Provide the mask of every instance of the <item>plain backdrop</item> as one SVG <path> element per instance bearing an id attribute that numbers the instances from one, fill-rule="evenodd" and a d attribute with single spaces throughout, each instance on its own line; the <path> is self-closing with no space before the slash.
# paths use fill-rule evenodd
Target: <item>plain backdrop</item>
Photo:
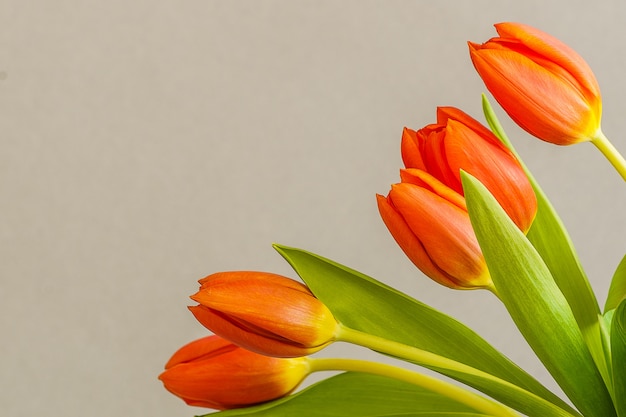
<path id="1" fill-rule="evenodd" d="M 3 416 L 97 417 L 114 416 L 187 417 L 207 411 L 190 407 L 165 391 L 157 378 L 169 356 L 182 345 L 207 333 L 186 309 L 197 280 L 215 271 L 246 269 L 269 271 L 297 277 L 271 246 L 272 242 L 308 249 L 377 278 L 463 321 L 551 388 L 556 387 L 518 333 L 501 304 L 485 291 L 459 292 L 440 287 L 421 274 L 403 255 L 380 220 L 373 197 L 398 181 L 400 135 L 404 125 L 416 129 L 434 121 L 436 105 L 455 105 L 482 121 L 480 94 L 487 91 L 471 65 L 466 41 L 483 42 L 495 35 L 494 22 L 519 20 L 557 36 L 578 51 L 595 70 L 604 98 L 603 130 L 618 148 L 626 152 L 626 52 L 626 7 L 624 1 L 263 1 L 155 0 L 119 1 L 4 1 L 0 3 L 0 411 Z M 590 143 L 561 148 L 532 138 L 508 121 L 504 112 L 496 108 L 510 136 L 561 215 L 602 305 L 613 273 L 626 247 L 626 185 Z M 371 353 L 338 343 L 322 355 L 376 357 Z"/>

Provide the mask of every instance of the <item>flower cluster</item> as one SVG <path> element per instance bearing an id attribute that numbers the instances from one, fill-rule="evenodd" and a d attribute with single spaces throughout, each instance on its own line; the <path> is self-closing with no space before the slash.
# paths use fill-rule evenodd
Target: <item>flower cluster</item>
<path id="1" fill-rule="evenodd" d="M 492 284 L 486 264 L 473 231 L 465 202 L 460 173 L 464 171 L 480 180 L 494 196 L 519 228 L 524 232 L 529 229 L 536 212 L 537 204 L 533 190 L 519 162 L 491 131 L 457 108 L 437 108 L 437 123 L 426 126 L 417 131 L 405 128 L 402 137 L 401 148 L 405 169 L 401 171 L 401 183 L 395 184 L 386 198 L 378 195 L 378 205 L 382 218 L 399 245 L 415 265 L 426 275 L 443 285 L 458 289 L 491 288 Z"/>
<path id="2" fill-rule="evenodd" d="M 314 406 L 342 409 L 342 415 L 462 415 L 569 417 L 626 417 L 626 259 L 615 273 L 605 308 L 601 311 L 565 230 L 541 189 L 517 156 L 501 128 L 487 100 L 483 104 L 488 127 L 456 107 L 437 107 L 436 122 L 415 130 L 405 127 L 402 133 L 400 181 L 385 195 L 376 195 L 380 216 L 394 239 L 415 266 L 434 281 L 452 289 L 487 289 L 499 298 L 534 351 L 571 401 L 564 401 L 459 322 L 363 274 L 322 257 L 294 248 L 275 246 L 306 284 L 274 273 L 247 271 L 220 272 L 204 277 L 189 309 L 196 319 L 213 334 L 187 344 L 174 354 L 159 377 L 166 389 L 190 405 L 225 410 L 248 407 L 251 415 L 268 415 L 303 412 Z M 626 163 L 600 130 L 601 102 L 598 84 L 588 65 L 576 52 L 555 38 L 532 27 L 512 22 L 495 25 L 499 36 L 481 44 L 469 42 L 470 58 L 487 88 L 510 117 L 531 135 L 560 146 L 589 141 L 599 148 L 626 180 Z M 352 343 L 432 370 L 474 388 L 470 390 L 421 373 L 374 361 L 310 356 L 337 341 Z M 348 371 L 348 378 L 323 380 L 315 390 L 292 393 L 310 373 L 331 370 Z M 231 415 L 248 415 L 245 410 Z"/>
<path id="3" fill-rule="evenodd" d="M 236 271 L 212 274 L 200 280 L 200 290 L 190 297 L 200 304 L 188 307 L 198 321 L 216 335 L 187 344 L 172 356 L 160 378 L 167 389 L 191 405 L 197 405 L 220 409 L 241 407 L 277 398 L 290 393 L 306 376 L 310 368 L 306 356 L 323 348 L 334 340 L 339 325 L 328 308 L 313 295 L 306 286 L 294 280 L 276 274 L 250 271 Z"/>

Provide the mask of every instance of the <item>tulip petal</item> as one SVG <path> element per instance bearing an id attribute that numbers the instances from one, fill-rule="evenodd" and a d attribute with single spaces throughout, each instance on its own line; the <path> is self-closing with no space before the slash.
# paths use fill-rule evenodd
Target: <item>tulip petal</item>
<path id="1" fill-rule="evenodd" d="M 450 188 L 428 173 L 424 171 L 416 169 L 405 169 L 400 171 L 400 176 L 403 183 L 407 183 L 417 185 L 430 191 L 436 194 L 455 205 L 463 210 L 467 211 L 465 200 L 463 196 Z"/>
<path id="2" fill-rule="evenodd" d="M 451 120 L 458 122 L 475 132 L 480 138 L 482 140 L 499 144 L 499 141 L 488 128 L 466 113 L 455 107 L 443 106 L 437 108 L 437 123 L 444 126 Z"/>
<path id="3" fill-rule="evenodd" d="M 572 49 L 554 37 L 529 26 L 513 23 L 503 23 L 495 25 L 500 37 L 493 38 L 481 45 L 469 42 L 470 55 L 475 67 L 491 93 L 514 121 L 531 134 L 543 140 L 560 145 L 567 145 L 589 140 L 596 136 L 600 128 L 602 105 L 600 91 L 595 77 L 585 60 Z"/>
<path id="4" fill-rule="evenodd" d="M 558 144 L 569 144 L 588 139 L 598 128 L 596 119 L 584 97 L 560 78 L 526 57 L 511 51 L 501 50 L 477 49 L 471 45 L 471 54 L 474 65 L 490 92 L 515 122 L 530 133 L 543 140 Z"/>
<path id="5" fill-rule="evenodd" d="M 276 274 L 264 272 L 260 273 L 256 271 L 230 271 L 228 272 L 217 272 L 199 280 L 201 287 L 209 283 L 215 286 L 217 282 L 222 282 L 227 285 L 237 282 L 247 282 L 258 279 L 261 274 L 262 276 L 262 281 L 272 284 L 297 290 L 304 293 L 311 294 L 307 287 L 298 281 L 287 279 L 283 276 Z"/>
<path id="6" fill-rule="evenodd" d="M 243 407 L 281 397 L 291 392 L 302 380 L 308 372 L 308 362 L 306 358 L 298 358 L 284 359 L 267 357 L 235 346 L 227 342 L 231 349 L 220 349 L 215 352 L 210 349 L 213 341 L 221 339 L 215 335 L 190 343 L 198 345 L 182 348 L 197 351 L 206 350 L 197 360 L 177 364 L 169 368 L 159 376 L 166 389 L 183 399 L 187 404 L 218 409 L 226 409 Z"/>
<path id="7" fill-rule="evenodd" d="M 265 354 L 269 351 L 281 353 L 272 355 L 272 356 L 287 357 L 295 357 L 304 356 L 318 350 L 319 346 L 309 348 L 268 332 L 252 331 L 248 323 L 243 324 L 202 305 L 188 307 L 194 316 L 204 327 L 241 347 L 259 354 Z"/>
<path id="8" fill-rule="evenodd" d="M 464 211 L 441 197 L 420 187 L 404 183 L 393 185 L 389 198 L 394 206 L 402 215 L 409 227 L 419 239 L 429 257 L 437 266 L 451 276 L 458 277 L 476 287 L 486 286 L 490 283 L 482 254 L 472 230 L 468 214 Z"/>
<path id="9" fill-rule="evenodd" d="M 518 23 L 505 22 L 494 25 L 496 30 L 501 37 L 507 39 L 515 39 L 528 48 L 567 71 L 577 82 L 580 86 L 584 87 L 586 91 L 586 95 L 600 96 L 600 90 L 593 72 L 585 60 L 575 51 L 567 45 L 558 39 L 548 34 L 533 27 Z"/>
<path id="10" fill-rule="evenodd" d="M 243 327 L 250 329 L 263 329 L 267 334 L 271 334 L 278 338 L 292 341 L 303 346 L 319 346 L 330 339 L 334 330 L 329 324 L 336 322 L 326 307 L 315 298 L 305 286 L 293 280 L 274 274 L 239 271 L 212 275 L 202 280 L 200 290 L 190 298 L 205 306 L 228 316 L 234 322 L 246 323 Z M 242 303 L 242 294 L 247 298 Z"/>
<path id="11" fill-rule="evenodd" d="M 209 336 L 190 343 L 182 347 L 177 351 L 174 354 L 166 364 L 164 369 L 168 369 L 176 365 L 202 359 L 207 359 L 212 356 L 218 356 L 230 350 L 236 349 L 236 346 L 224 339 Z"/>
<path id="12" fill-rule="evenodd" d="M 380 215 L 391 234 L 401 248 L 412 262 L 426 275 L 442 285 L 452 288 L 460 288 L 458 282 L 451 276 L 443 271 L 432 262 L 421 243 L 410 229 L 400 214 L 396 211 L 387 198 L 381 195 L 376 195 Z"/>
<path id="13" fill-rule="evenodd" d="M 500 204 L 511 218 L 522 231 L 526 232 L 530 227 L 537 209 L 537 204 L 533 189 L 527 177 L 516 158 L 499 142 L 484 140 L 465 125 L 453 120 L 449 120 L 447 125 L 448 137 L 455 139 L 446 141 L 446 152 L 451 169 L 456 172 L 463 170 L 480 180 L 496 198 Z"/>
<path id="14" fill-rule="evenodd" d="M 426 169 L 422 159 L 419 147 L 419 142 L 415 131 L 405 127 L 403 130 L 401 142 L 401 154 L 405 167 L 408 167 L 422 169 Z"/>
<path id="15" fill-rule="evenodd" d="M 425 166 L 425 170 L 444 183 L 455 191 L 462 194 L 462 188 L 458 174 L 452 171 L 449 166 L 447 160 L 448 158 L 445 150 L 446 130 L 445 125 L 440 125 L 429 125 L 421 129 L 417 132 L 417 136 L 420 141 L 420 146 L 422 150 L 422 156 Z M 406 168 L 415 168 L 408 166 Z"/>

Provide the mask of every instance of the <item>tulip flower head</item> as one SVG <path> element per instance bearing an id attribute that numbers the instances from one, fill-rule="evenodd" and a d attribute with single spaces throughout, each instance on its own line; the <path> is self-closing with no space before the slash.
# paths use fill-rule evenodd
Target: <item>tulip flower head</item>
<path id="1" fill-rule="evenodd" d="M 481 44 L 469 42 L 470 55 L 474 66 L 490 92 L 512 119 L 526 131 L 542 140 L 559 145 L 567 145 L 594 139 L 600 132 L 602 103 L 599 87 L 592 71 L 582 57 L 569 47 L 557 39 L 533 27 L 516 23 L 502 23 L 494 25 L 499 35 Z"/>
<path id="2" fill-rule="evenodd" d="M 402 170 L 402 182 L 393 186 L 387 197 L 377 195 L 379 211 L 384 222 L 398 244 L 413 263 L 425 274 L 435 281 L 447 287 L 459 289 L 492 288 L 492 282 L 483 256 L 472 228 L 463 196 L 424 171 L 416 169 Z"/>
<path id="3" fill-rule="evenodd" d="M 281 357 L 291 357 L 304 356 L 322 349 L 334 341 L 339 325 L 330 311 L 306 286 L 296 281 L 276 274 L 246 271 L 216 273 L 200 280 L 200 290 L 190 298 L 200 304 L 189 308 L 197 320 L 211 331 L 246 349 L 265 355 Z"/>
<path id="4" fill-rule="evenodd" d="M 489 129 L 459 109 L 452 107 L 438 107 L 437 112 L 437 122 L 426 126 L 416 132 L 405 127 L 401 144 L 402 157 L 406 168 L 416 168 L 427 172 L 452 189 L 463 196 L 463 191 L 460 174 L 462 169 L 483 183 L 521 230 L 526 233 L 531 225 L 537 211 L 537 201 L 531 185 L 517 158 L 499 140 Z"/>
<path id="5" fill-rule="evenodd" d="M 213 335 L 192 342 L 179 349 L 165 365 L 165 370 L 159 377 L 167 390 L 184 400 L 188 405 L 211 408 L 220 410 L 244 407 L 282 397 L 294 390 L 308 374 L 309 368 L 308 358 L 276 358 L 260 355 L 241 348 L 217 336 Z"/>

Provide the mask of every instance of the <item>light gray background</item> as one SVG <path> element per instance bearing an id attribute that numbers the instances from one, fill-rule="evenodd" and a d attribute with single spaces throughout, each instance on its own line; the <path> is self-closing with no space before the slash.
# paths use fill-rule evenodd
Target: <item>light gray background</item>
<path id="1" fill-rule="evenodd" d="M 396 246 L 378 216 L 373 194 L 387 192 L 401 165 L 399 143 L 402 126 L 417 128 L 434 121 L 436 105 L 456 105 L 481 120 L 480 95 L 485 89 L 469 61 L 466 40 L 482 42 L 495 34 L 492 23 L 508 20 L 532 24 L 564 40 L 588 60 L 599 80 L 604 96 L 604 132 L 626 152 L 625 7 L 622 1 L 260 1 L 4 1 L 0 3 L 0 412 L 7 416 L 190 416 L 201 412 L 167 393 L 156 378 L 169 356 L 181 345 L 207 333 L 186 310 L 198 279 L 215 271 L 253 268 L 294 276 L 287 264 L 270 248 L 273 242 L 306 248 L 378 278 L 462 320 L 551 387 L 555 386 L 516 332 L 503 308 L 487 292 L 457 292 L 440 287 L 421 275 Z M 506 121 L 507 131 L 562 215 L 603 304 L 611 275 L 625 249 L 625 184 L 589 143 L 563 149 L 534 140 Z M 374 356 L 353 348 L 337 345 L 323 354 Z"/>

